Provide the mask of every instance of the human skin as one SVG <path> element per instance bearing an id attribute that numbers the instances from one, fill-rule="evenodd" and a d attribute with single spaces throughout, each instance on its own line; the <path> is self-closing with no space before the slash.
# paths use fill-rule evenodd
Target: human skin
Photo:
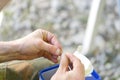
<path id="1" fill-rule="evenodd" d="M 0 0 L 0 11 L 1 11 L 3 7 L 4 9 L 4 6 L 8 4 L 11 0 Z"/>
<path id="2" fill-rule="evenodd" d="M 62 49 L 60 48 L 62 48 L 60 44 L 54 34 L 53 34 L 49 32 L 44 30 L 39 29 L 37 30 L 36 30 L 30 34 L 22 38 L 12 41 L 2 42 L 1 40 L 0 45 L 0 62 L 10 61 L 11 60 L 28 60 L 40 57 L 44 57 L 47 58 L 52 61 L 56 63 L 58 60 L 57 61 L 58 55 L 59 57 L 62 53 Z M 57 71 L 53 77 L 52 76 L 51 80 L 84 80 L 84 67 L 80 60 L 73 55 L 68 53 L 64 54 L 63 54 L 61 58 L 60 65 Z M 73 67 L 72 70 L 68 70 L 69 63 L 70 65 L 71 63 Z"/>
<path id="3" fill-rule="evenodd" d="M 3 62 L 13 60 L 28 60 L 36 58 L 43 57 L 47 58 L 55 63 L 59 62 L 58 61 L 57 59 L 62 53 L 62 48 L 60 44 L 55 35 L 45 30 L 39 29 L 36 30 L 28 35 L 22 38 L 16 40 L 10 41 L 1 41 L 0 44 L 0 62 Z"/>
<path id="4" fill-rule="evenodd" d="M 85 75 L 84 66 L 79 59 L 74 56 L 73 54 L 67 53 L 65 54 L 63 54 L 60 62 L 60 65 L 57 71 L 53 76 L 51 79 L 52 80 L 85 80 L 85 76 L 84 78 Z M 69 70 L 68 68 L 69 64 L 72 64 L 73 67 L 72 70 Z"/>

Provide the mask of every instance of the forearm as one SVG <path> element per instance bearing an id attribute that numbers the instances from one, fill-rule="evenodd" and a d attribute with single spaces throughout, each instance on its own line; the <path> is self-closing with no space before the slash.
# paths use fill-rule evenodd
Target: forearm
<path id="1" fill-rule="evenodd" d="M 1 11 L 4 6 L 5 8 L 5 4 L 6 6 L 9 1 L 10 3 L 10 0 L 0 0 L 0 9 Z"/>
<path id="2" fill-rule="evenodd" d="M 11 41 L 7 42 L 0 42 L 0 62 L 3 62 L 16 59 L 19 59 L 19 43 L 16 41 Z"/>

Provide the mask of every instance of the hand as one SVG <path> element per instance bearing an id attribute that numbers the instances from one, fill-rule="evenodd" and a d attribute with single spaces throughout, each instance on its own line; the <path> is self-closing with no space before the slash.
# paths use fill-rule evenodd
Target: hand
<path id="1" fill-rule="evenodd" d="M 21 54 L 20 59 L 32 59 L 40 57 L 44 57 L 49 59 L 50 60 L 51 60 L 56 63 L 57 61 L 58 56 L 60 56 L 62 52 L 61 46 L 54 34 L 51 33 L 47 31 L 40 29 L 37 30 L 25 37 L 21 39 L 17 40 L 17 41 L 20 45 L 20 56 Z"/>
<path id="2" fill-rule="evenodd" d="M 68 54 L 63 54 L 61 60 L 60 65 L 57 71 L 53 76 L 51 79 L 52 80 L 84 80 L 84 76 L 85 72 L 84 74 L 84 69 L 83 65 L 78 58 L 77 59 L 74 55 L 67 53 Z M 69 70 L 68 68 L 69 64 L 72 64 L 73 67 L 72 70 Z"/>

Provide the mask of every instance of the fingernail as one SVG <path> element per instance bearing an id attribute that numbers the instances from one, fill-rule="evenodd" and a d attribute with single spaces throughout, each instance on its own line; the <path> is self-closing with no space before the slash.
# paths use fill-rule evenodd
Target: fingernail
<path id="1" fill-rule="evenodd" d="M 57 49 L 56 52 L 57 55 L 61 55 L 61 50 L 59 49 Z"/>

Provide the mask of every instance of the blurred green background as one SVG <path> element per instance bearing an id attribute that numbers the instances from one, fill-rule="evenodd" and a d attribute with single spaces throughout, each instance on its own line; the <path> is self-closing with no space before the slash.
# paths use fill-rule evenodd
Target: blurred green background
<path id="1" fill-rule="evenodd" d="M 82 44 L 82 43 L 84 36 L 87 22 L 91 4 L 93 0 L 11 0 L 11 2 L 3 9 L 4 15 L 2 26 L 0 26 L 0 40 L 3 41 L 7 41 L 17 39 L 22 37 L 26 35 L 39 28 L 45 29 L 57 35 L 57 36 L 63 47 L 64 52 L 74 52 L 78 45 Z M 93 47 L 92 48 L 86 56 L 90 59 L 94 66 L 95 70 L 99 73 L 102 78 L 102 80 L 120 80 L 120 18 L 118 14 L 118 9 L 117 5 L 116 0 L 105 0 L 105 5 L 103 11 L 101 15 L 101 21 L 96 31 L 97 32 L 94 38 L 93 39 L 91 47 Z"/>

